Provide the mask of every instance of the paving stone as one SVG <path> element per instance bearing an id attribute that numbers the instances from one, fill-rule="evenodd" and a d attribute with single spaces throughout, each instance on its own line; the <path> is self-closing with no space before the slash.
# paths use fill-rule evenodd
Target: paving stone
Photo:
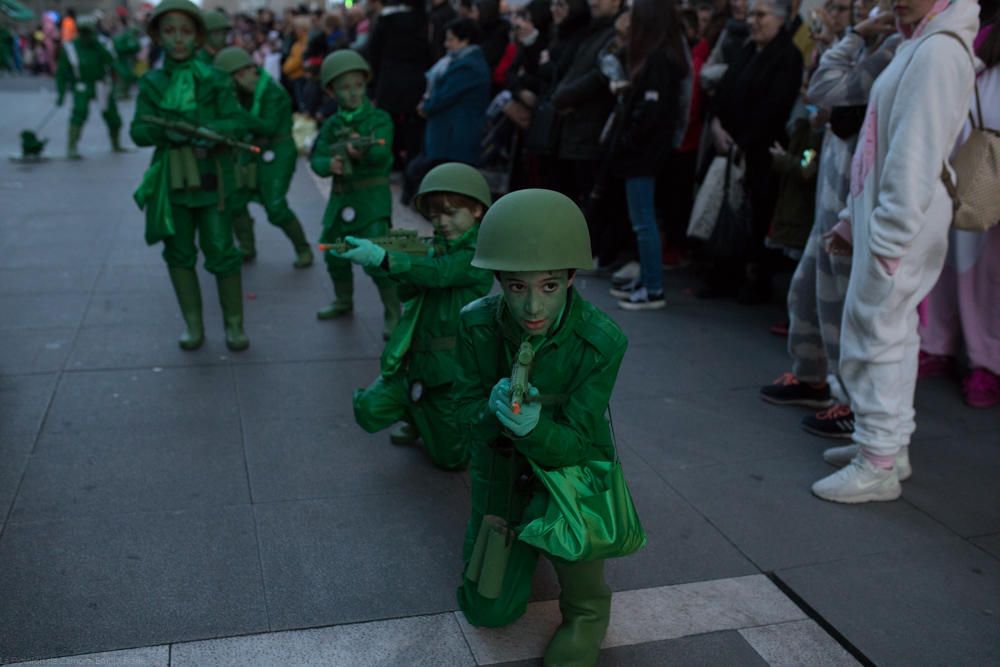
<path id="1" fill-rule="evenodd" d="M 119 328 L 153 324 L 164 328 L 168 331 L 181 330 L 183 323 L 180 312 L 175 300 L 168 290 L 154 293 L 132 292 L 94 294 L 83 320 L 84 326 L 114 326 Z M 202 283 L 203 302 L 207 306 L 216 300 L 215 285 Z M 205 308 L 204 316 L 207 324 L 215 319 L 210 320 L 209 309 Z"/>
<path id="2" fill-rule="evenodd" d="M 848 505 L 827 502 L 811 496 L 810 485 L 834 470 L 810 451 L 780 458 L 745 462 L 664 473 L 672 484 L 685 498 L 762 570 L 766 571 L 798 565 L 876 553 L 898 548 L 923 548 L 957 539 L 952 532 L 906 502 L 875 503 Z"/>
<path id="3" fill-rule="evenodd" d="M 109 652 L 97 653 L 10 664 L 8 667 L 102 667 L 111 665 L 117 667 L 170 667 L 170 647 L 164 645 Z"/>
<path id="4" fill-rule="evenodd" d="M 0 438 L 0 534 L 2 532 L 29 458 L 30 453 L 35 441 L 35 434 L 8 434 Z"/>
<path id="5" fill-rule="evenodd" d="M 463 489 L 444 488 L 417 498 L 406 494 L 384 494 L 322 500 L 256 504 L 260 550 L 272 629 L 288 629 L 452 611 L 456 605 L 455 591 L 461 577 L 461 545 L 468 516 L 468 499 Z"/>
<path id="6" fill-rule="evenodd" d="M 184 512 L 142 513 L 66 521 L 9 525 L 0 540 L 0 628 L 0 654 L 25 660 L 264 631 L 268 627 L 251 509 L 245 506 Z"/>
<path id="7" fill-rule="evenodd" d="M 806 664 L 812 667 L 854 667 L 859 665 L 858 661 L 812 620 L 800 621 L 743 629 L 738 632 L 771 667 L 798 667 Z"/>
<path id="8" fill-rule="evenodd" d="M 250 500 L 239 425 L 231 424 L 182 438 L 168 439 L 157 432 L 135 431 L 124 436 L 120 433 L 91 431 L 83 437 L 68 433 L 46 433 L 38 441 L 25 474 L 10 522 L 19 522 L 116 513 L 169 511 L 200 507 L 248 504 Z"/>
<path id="9" fill-rule="evenodd" d="M 956 439 L 956 444 L 960 445 L 962 438 L 958 435 L 963 432 L 993 434 L 1000 433 L 1000 411 L 993 409 L 974 409 L 965 405 L 959 384 L 948 378 L 939 377 L 919 380 L 915 400 L 917 428 L 916 434 L 931 438 L 950 437 Z"/>
<path id="10" fill-rule="evenodd" d="M 205 342 L 197 351 L 183 351 L 176 342 L 185 328 L 179 313 L 175 322 L 127 325 L 129 336 L 121 336 L 122 325 L 85 326 L 80 329 L 65 364 L 66 369 L 91 371 L 123 369 L 145 369 L 187 366 L 202 366 L 223 364 L 235 356 L 225 345 L 222 323 L 218 320 L 206 321 Z"/>
<path id="11" fill-rule="evenodd" d="M 475 664 L 452 613 L 347 625 L 290 632 L 284 632 L 173 645 L 171 656 L 171 667 L 202 667 L 208 665 L 216 667 L 243 667 L 247 665 L 280 665 L 300 667 L 471 667 Z"/>
<path id="12" fill-rule="evenodd" d="M 1000 559 L 1000 534 L 979 537 L 972 539 L 971 542 L 977 545 L 986 551 L 999 559 Z"/>
<path id="13" fill-rule="evenodd" d="M 619 402 L 660 397 L 667 395 L 672 396 L 709 391 L 719 388 L 719 382 L 707 373 L 695 363 L 668 350 L 660 347 L 631 345 L 627 352 L 619 372 L 619 378 L 614 391 L 614 399 Z M 656 368 L 655 372 L 648 371 Z"/>
<path id="14" fill-rule="evenodd" d="M 669 640 L 602 649 L 596 667 L 660 667 L 666 665 L 682 665 L 686 667 L 717 667 L 721 665 L 759 666 L 763 667 L 767 665 L 736 632 L 727 631 Z M 501 663 L 498 667 L 541 667 L 542 663 L 540 659 Z"/>
<path id="15" fill-rule="evenodd" d="M 127 432 L 136 429 L 158 432 L 165 437 L 180 437 L 222 425 L 238 423 L 238 411 L 231 368 L 206 366 L 194 368 L 158 368 L 135 370 L 69 373 L 63 376 L 49 413 L 46 429 L 51 432 L 67 432 L 80 434 L 92 431 L 107 431 L 113 427 Z"/>
<path id="16" fill-rule="evenodd" d="M 8 269 L 30 268 L 40 271 L 49 271 L 58 270 L 66 266 L 80 266 L 96 268 L 102 265 L 108 253 L 108 237 L 94 242 L 93 238 L 87 241 L 68 242 L 59 238 L 33 239 L 25 243 L 19 233 L 18 237 L 0 247 L 0 264 Z M 51 236 L 56 238 L 60 232 L 55 230 Z M 69 216 L 63 213 L 63 219 Z M 33 218 L 37 213 L 32 211 Z"/>
<path id="17" fill-rule="evenodd" d="M 902 547 L 889 553 L 843 559 L 781 571 L 775 573 L 876 665 L 987 665 L 1000 663 L 1000 635 L 997 631 L 1000 593 L 1000 562 L 968 544 L 957 542 L 916 549 Z"/>
<path id="18" fill-rule="evenodd" d="M 0 441 L 17 434 L 34 436 L 40 429 L 56 388 L 58 376 L 52 373 L 29 375 L 16 375 L 0 374 Z"/>
<path id="19" fill-rule="evenodd" d="M 39 294 L 88 293 L 92 288 L 101 269 L 95 265 L 86 266 L 65 266 L 53 269 L 25 268 L 0 268 L 0 294 Z"/>
<path id="20" fill-rule="evenodd" d="M 27 330 L 77 327 L 81 323 L 89 300 L 77 294 L 60 294 L 26 294 L 0 295 L 0 312 L 4 312 L 4 318 L 0 322 L 0 330 Z"/>
<path id="21" fill-rule="evenodd" d="M 0 329 L 0 369 L 7 374 L 46 373 L 62 370 L 71 351 L 77 332 L 76 327 L 70 328 L 55 328 L 28 330 Z"/>

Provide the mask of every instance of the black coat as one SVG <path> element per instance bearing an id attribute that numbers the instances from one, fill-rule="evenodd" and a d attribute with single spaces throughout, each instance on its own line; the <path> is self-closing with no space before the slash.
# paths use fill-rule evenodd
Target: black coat
<path id="1" fill-rule="evenodd" d="M 614 17 L 605 17 L 593 20 L 581 40 L 566 74 L 559 80 L 552 98 L 554 106 L 561 113 L 560 136 L 557 155 L 560 159 L 575 160 L 595 160 L 600 158 L 599 136 L 613 108 L 615 100 L 609 89 L 607 80 L 600 71 L 598 57 L 604 46 L 612 39 L 614 32 Z"/>
<path id="2" fill-rule="evenodd" d="M 482 38 L 479 45 L 490 69 L 491 75 L 501 60 L 509 43 L 510 25 L 506 20 L 501 19 L 489 25 L 480 26 L 482 33 Z"/>
<path id="3" fill-rule="evenodd" d="M 537 75 L 539 80 L 539 94 L 547 99 L 551 97 L 558 83 L 566 74 L 573 62 L 580 44 L 587 35 L 588 22 L 584 20 L 570 24 L 571 17 L 556 29 L 556 34 L 548 47 L 549 59 L 545 64 L 539 64 Z"/>
<path id="4" fill-rule="evenodd" d="M 447 0 L 432 8 L 430 14 L 430 37 L 431 61 L 435 62 L 446 54 L 446 50 L 444 44 L 445 34 L 446 32 L 445 27 L 449 22 L 457 17 L 457 13 L 452 7 L 449 1 Z"/>
<path id="5" fill-rule="evenodd" d="M 379 107 L 392 114 L 415 112 L 426 87 L 425 72 L 431 64 L 427 22 L 425 14 L 413 10 L 383 15 L 377 19 L 367 50 L 367 56 L 373 72 L 373 97 Z"/>

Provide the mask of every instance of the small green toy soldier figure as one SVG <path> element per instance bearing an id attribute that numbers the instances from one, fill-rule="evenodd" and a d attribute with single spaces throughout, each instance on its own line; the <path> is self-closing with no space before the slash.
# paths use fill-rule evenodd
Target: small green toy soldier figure
<path id="1" fill-rule="evenodd" d="M 463 548 L 467 568 L 484 516 L 503 517 L 512 528 L 544 515 L 548 494 L 534 477 L 528 459 L 543 468 L 557 468 L 594 460 L 613 461 L 613 442 L 605 413 L 628 342 L 624 334 L 609 317 L 581 297 L 573 288 L 575 270 L 593 265 L 588 230 L 582 211 L 568 197 L 552 191 L 532 189 L 508 193 L 491 207 L 481 224 L 473 266 L 494 272 L 503 293 L 470 303 L 462 310 L 458 341 L 459 373 L 453 390 L 459 429 L 471 442 L 471 514 Z M 594 666 L 609 621 L 611 593 L 603 578 L 603 560 L 568 563 L 552 558 L 561 588 L 559 602 L 563 620 L 545 651 L 544 665 Z M 497 598 L 485 597 L 467 572 L 458 591 L 458 603 L 471 625 L 493 627 L 508 625 L 525 613 L 539 551 L 514 538 Z M 534 351 L 525 401 L 512 396 L 511 376 L 513 363 L 525 341 Z"/>
<path id="2" fill-rule="evenodd" d="M 322 177 L 333 177 L 330 197 L 324 215 L 320 243 L 331 243 L 349 234 L 360 239 L 384 236 L 391 226 L 391 196 L 389 176 L 392 165 L 393 126 L 389 114 L 373 107 L 366 95 L 366 87 L 372 74 L 368 64 L 356 51 L 342 49 L 328 55 L 322 63 L 320 75 L 323 88 L 338 101 L 339 110 L 324 122 L 309 159 L 313 172 Z M 322 320 L 340 317 L 353 312 L 353 274 L 350 261 L 325 253 L 325 262 L 334 287 L 335 301 L 317 312 L 317 317 Z M 400 305 L 395 283 L 386 275 L 374 275 L 370 269 L 365 270 L 372 275 L 384 307 L 384 338 L 388 338 L 399 319 Z"/>
<path id="3" fill-rule="evenodd" d="M 141 80 L 130 134 L 137 145 L 157 147 L 135 199 L 146 212 L 146 240 L 150 245 L 163 241 L 163 255 L 187 327 L 178 344 L 185 350 L 199 349 L 204 340 L 201 293 L 195 268 L 198 255 L 195 236 L 205 256 L 205 269 L 216 276 L 227 345 L 233 351 L 245 350 L 250 344 L 244 331 L 241 277 L 242 256 L 234 244 L 232 228 L 226 213 L 226 197 L 232 193 L 234 177 L 231 138 L 248 132 L 247 115 L 239 105 L 228 76 L 194 58 L 196 49 L 206 36 L 199 9 L 187 0 L 163 0 L 150 15 L 148 33 L 164 51 L 163 68 L 149 71 Z"/>
<path id="4" fill-rule="evenodd" d="M 397 283 L 404 311 L 381 356 L 381 374 L 368 388 L 356 390 L 353 398 L 354 412 L 358 424 L 371 434 L 402 420 L 402 425 L 389 436 L 393 444 L 410 444 L 420 438 L 433 464 L 448 470 L 464 469 L 469 461 L 468 446 L 457 430 L 451 391 L 457 369 L 455 350 L 459 312 L 464 305 L 489 293 L 493 280 L 491 272 L 471 267 L 478 231 L 478 224 L 492 200 L 485 178 L 473 167 L 458 163 L 445 163 L 427 173 L 414 200 L 417 210 L 433 223 L 436 241 L 424 256 L 384 250 L 367 239 L 346 238 L 355 247 L 336 256 L 370 267 L 377 276 L 387 276 Z"/>
<path id="5" fill-rule="evenodd" d="M 213 65 L 216 55 L 227 46 L 229 34 L 232 29 L 232 23 L 228 16 L 219 11 L 211 10 L 202 10 L 202 18 L 206 31 L 206 38 L 196 54 L 197 59 L 207 65 Z"/>
<path id="6" fill-rule="evenodd" d="M 87 119 L 91 102 L 96 100 L 109 133 L 113 151 L 124 152 L 120 142 L 120 131 L 122 123 L 110 86 L 111 73 L 115 57 L 99 41 L 97 30 L 98 20 L 92 16 L 84 16 L 77 21 L 78 35 L 77 39 L 63 44 L 59 54 L 56 74 L 57 106 L 63 105 L 67 91 L 71 91 L 72 99 L 67 151 L 67 158 L 76 160 L 82 158 L 77 148 L 83 126 Z"/>
<path id="7" fill-rule="evenodd" d="M 129 99 L 132 85 L 136 82 L 135 65 L 141 46 L 137 32 L 133 27 L 125 23 L 119 33 L 115 35 L 112 41 L 116 57 L 114 64 L 114 69 L 116 74 L 115 85 L 115 99 Z"/>
<path id="8" fill-rule="evenodd" d="M 252 261 L 257 256 L 252 217 L 247 209 L 247 201 L 256 201 L 264 207 L 270 223 L 282 230 L 291 242 L 296 253 L 295 268 L 303 268 L 313 265 L 313 254 L 298 218 L 288 205 L 287 194 L 298 159 L 297 148 L 291 134 L 292 124 L 291 100 L 281 85 L 271 79 L 267 72 L 255 64 L 244 49 L 235 46 L 224 48 L 215 56 L 214 66 L 232 77 L 240 104 L 258 121 L 253 130 L 253 143 L 261 148 L 261 154 L 242 153 L 238 155 L 236 172 L 237 188 L 231 207 L 231 218 L 235 236 L 245 261 Z"/>

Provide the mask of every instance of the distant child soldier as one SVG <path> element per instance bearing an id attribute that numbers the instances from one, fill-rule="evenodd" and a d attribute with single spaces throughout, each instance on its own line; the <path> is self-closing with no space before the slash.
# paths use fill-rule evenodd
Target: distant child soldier
<path id="1" fill-rule="evenodd" d="M 82 16 L 77 23 L 78 39 L 64 43 L 60 49 L 56 74 L 57 106 L 63 105 L 67 91 L 71 91 L 73 105 L 71 112 L 68 137 L 67 158 L 75 160 L 82 157 L 77 148 L 83 126 L 87 119 L 91 102 L 96 100 L 109 133 L 113 151 L 120 152 L 124 150 L 120 143 L 120 131 L 122 123 L 111 89 L 111 73 L 115 58 L 100 41 L 97 34 L 98 19 L 92 16 Z"/>
<path id="2" fill-rule="evenodd" d="M 462 309 L 457 351 L 459 370 L 453 394 L 460 432 L 471 441 L 471 514 L 464 545 L 464 560 L 468 566 L 484 515 L 495 515 L 516 527 L 545 514 L 548 494 L 534 476 L 528 460 L 545 469 L 576 465 L 588 461 L 614 459 L 613 441 L 605 414 L 627 344 L 626 336 L 609 317 L 581 297 L 573 288 L 575 271 L 593 265 L 586 220 L 577 205 L 564 195 L 546 190 L 529 189 L 510 193 L 492 205 L 482 222 L 473 266 L 494 272 L 503 294 L 477 300 Z M 559 604 L 563 620 L 544 653 L 544 665 L 591 667 L 595 664 L 610 616 L 611 592 L 603 579 L 603 560 L 567 562 L 552 558 L 561 589 Z M 458 590 L 458 602 L 469 624 L 494 628 L 512 623 L 525 612 L 540 551 L 514 538 L 497 598 L 486 598 L 467 574 Z M 524 341 L 534 349 L 525 401 L 515 404 L 510 378 L 514 359 Z"/>
<path id="3" fill-rule="evenodd" d="M 213 10 L 202 10 L 202 17 L 206 30 L 206 37 L 196 55 L 197 59 L 207 65 L 213 65 L 216 54 L 226 47 L 232 27 L 231 21 L 227 15 L 219 11 Z"/>
<path id="4" fill-rule="evenodd" d="M 483 176 L 475 168 L 459 163 L 446 163 L 431 170 L 424 178 L 414 202 L 418 210 L 433 223 L 436 241 L 424 256 L 384 250 L 368 240 L 346 237 L 354 248 L 336 256 L 370 267 L 376 276 L 387 276 L 396 282 L 406 309 L 382 353 L 380 375 L 368 388 L 355 391 L 353 402 L 356 421 L 368 432 L 375 432 L 402 420 L 402 426 L 389 437 L 394 444 L 409 444 L 421 438 L 432 463 L 448 470 L 465 468 L 469 457 L 467 442 L 457 432 L 451 390 L 456 374 L 455 344 L 461 307 L 489 293 L 493 278 L 490 272 L 470 266 L 475 250 L 479 222 L 491 202 L 490 190 Z"/>
<path id="5" fill-rule="evenodd" d="M 205 256 L 205 268 L 216 276 L 224 321 L 226 345 L 233 351 L 244 350 L 250 345 L 244 330 L 241 276 L 241 255 L 234 245 L 232 228 L 226 213 L 226 197 L 232 185 L 234 160 L 228 137 L 245 134 L 247 114 L 240 107 L 228 76 L 194 58 L 196 48 L 206 36 L 199 9 L 187 0 L 162 0 L 150 16 L 147 30 L 164 52 L 164 67 L 149 71 L 141 80 L 130 134 L 138 146 L 156 146 L 152 162 L 135 197 L 141 208 L 146 210 L 146 243 L 164 242 L 163 254 L 187 329 L 178 342 L 183 350 L 195 350 L 203 344 L 202 299 L 195 267 L 198 255 L 195 238 Z"/>
<path id="6" fill-rule="evenodd" d="M 322 85 L 338 101 L 339 111 L 324 122 L 309 159 L 313 172 L 322 177 L 333 176 L 330 198 L 324 214 L 321 243 L 330 243 L 349 234 L 361 239 L 386 235 L 391 225 L 391 197 L 389 178 L 392 162 L 393 127 L 389 114 L 373 107 L 366 95 L 366 87 L 371 75 L 368 63 L 355 51 L 342 49 L 328 55 L 323 61 L 320 72 Z M 353 275 L 350 261 L 328 253 L 324 257 L 334 287 L 335 301 L 316 313 L 320 320 L 337 318 L 353 312 Z M 388 338 L 399 319 L 400 307 L 395 284 L 387 275 L 373 275 L 384 309 L 383 337 Z"/>
<path id="7" fill-rule="evenodd" d="M 281 85 L 255 64 L 244 49 L 235 46 L 225 48 L 216 55 L 214 62 L 216 67 L 232 76 L 240 103 L 257 121 L 253 128 L 253 143 L 263 149 L 260 155 L 244 153 L 237 157 L 237 192 L 230 207 L 234 232 L 245 261 L 252 261 L 256 256 L 254 222 L 247 209 L 247 202 L 252 199 L 263 205 L 271 224 L 281 229 L 291 242 L 296 253 L 295 268 L 309 267 L 313 262 L 313 254 L 297 216 L 289 207 L 286 197 L 297 162 L 297 149 L 291 134 L 292 122 L 291 100 Z"/>

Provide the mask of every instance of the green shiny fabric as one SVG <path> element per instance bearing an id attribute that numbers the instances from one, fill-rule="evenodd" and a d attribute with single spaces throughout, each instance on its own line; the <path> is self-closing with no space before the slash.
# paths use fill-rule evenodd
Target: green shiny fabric
<path id="1" fill-rule="evenodd" d="M 554 557 L 571 562 L 597 560 L 626 556 L 642 548 L 647 540 L 621 469 L 620 461 L 590 461 L 577 465 L 547 470 L 530 461 L 533 471 L 548 493 L 548 502 L 544 516 L 534 519 L 522 527 L 518 539 Z"/>
<path id="2" fill-rule="evenodd" d="M 171 206 L 169 198 L 169 172 L 167 166 L 166 154 L 159 154 L 145 173 L 142 183 L 133 196 L 134 200 L 140 209 L 146 212 L 145 240 L 148 245 L 153 245 L 175 234 L 175 230 Z"/>
<path id="3" fill-rule="evenodd" d="M 205 66 L 194 60 L 190 60 L 184 63 L 175 64 L 172 71 L 169 84 L 159 105 L 162 109 L 179 113 L 193 112 L 197 109 L 195 74 L 196 68 Z"/>

